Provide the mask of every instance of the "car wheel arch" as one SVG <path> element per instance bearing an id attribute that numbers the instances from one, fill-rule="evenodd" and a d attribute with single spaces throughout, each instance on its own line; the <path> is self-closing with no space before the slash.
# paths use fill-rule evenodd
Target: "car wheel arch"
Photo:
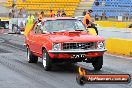
<path id="1" fill-rule="evenodd" d="M 47 48 L 43 46 L 41 52 L 42 50 L 42 54 L 44 49 L 47 51 Z"/>
<path id="2" fill-rule="evenodd" d="M 42 47 L 42 51 L 41 49 L 42 53 L 45 48 L 47 52 L 49 49 L 48 45 L 43 45 Z"/>
<path id="3" fill-rule="evenodd" d="M 44 47 L 42 47 L 42 53 L 44 49 L 48 50 Z"/>
<path id="4" fill-rule="evenodd" d="M 25 48 L 29 48 L 29 45 L 28 44 L 24 45 L 27 47 Z"/>

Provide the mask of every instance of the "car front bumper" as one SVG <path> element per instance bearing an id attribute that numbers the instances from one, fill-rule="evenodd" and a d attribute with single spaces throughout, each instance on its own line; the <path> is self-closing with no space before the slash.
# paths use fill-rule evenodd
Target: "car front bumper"
<path id="1" fill-rule="evenodd" d="M 108 50 L 104 49 L 94 49 L 92 50 L 62 50 L 58 51 L 50 50 L 47 52 L 54 54 L 63 54 L 65 53 L 69 54 L 68 53 L 73 54 L 77 54 L 80 53 L 78 54 L 83 53 L 92 53 L 97 52 L 95 53 L 102 52 L 102 53 Z"/>

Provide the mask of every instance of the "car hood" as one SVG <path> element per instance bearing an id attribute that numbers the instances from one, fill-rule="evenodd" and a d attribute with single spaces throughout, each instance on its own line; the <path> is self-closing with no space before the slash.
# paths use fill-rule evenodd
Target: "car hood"
<path id="1" fill-rule="evenodd" d="M 51 33 L 48 35 L 52 42 L 60 43 L 67 42 L 91 42 L 104 41 L 104 38 L 99 36 L 91 35 L 86 32 L 80 32 L 76 31 L 78 32 L 59 32 Z"/>

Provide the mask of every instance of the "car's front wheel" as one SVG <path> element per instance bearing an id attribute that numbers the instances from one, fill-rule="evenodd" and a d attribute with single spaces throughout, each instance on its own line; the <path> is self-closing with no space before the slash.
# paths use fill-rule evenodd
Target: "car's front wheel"
<path id="1" fill-rule="evenodd" d="M 50 58 L 48 53 L 47 52 L 45 48 L 43 51 L 43 54 L 42 59 L 44 68 L 46 71 L 50 71 L 51 70 L 52 62 Z"/>
<path id="2" fill-rule="evenodd" d="M 27 48 L 27 58 L 29 63 L 37 63 L 38 61 L 38 57 L 34 55 L 33 54 L 30 50 L 31 49 Z"/>
<path id="3" fill-rule="evenodd" d="M 97 70 L 97 71 L 101 69 L 103 64 L 103 56 L 98 56 L 100 57 L 93 58 L 92 64 L 95 70 Z"/>

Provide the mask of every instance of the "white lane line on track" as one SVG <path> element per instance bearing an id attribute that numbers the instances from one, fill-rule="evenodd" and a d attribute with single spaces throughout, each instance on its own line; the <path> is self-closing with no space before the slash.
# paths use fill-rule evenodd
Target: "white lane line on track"
<path id="1" fill-rule="evenodd" d="M 125 59 L 132 59 L 132 57 L 123 56 L 111 54 L 105 53 L 105 55 L 107 55 L 120 58 Z"/>

